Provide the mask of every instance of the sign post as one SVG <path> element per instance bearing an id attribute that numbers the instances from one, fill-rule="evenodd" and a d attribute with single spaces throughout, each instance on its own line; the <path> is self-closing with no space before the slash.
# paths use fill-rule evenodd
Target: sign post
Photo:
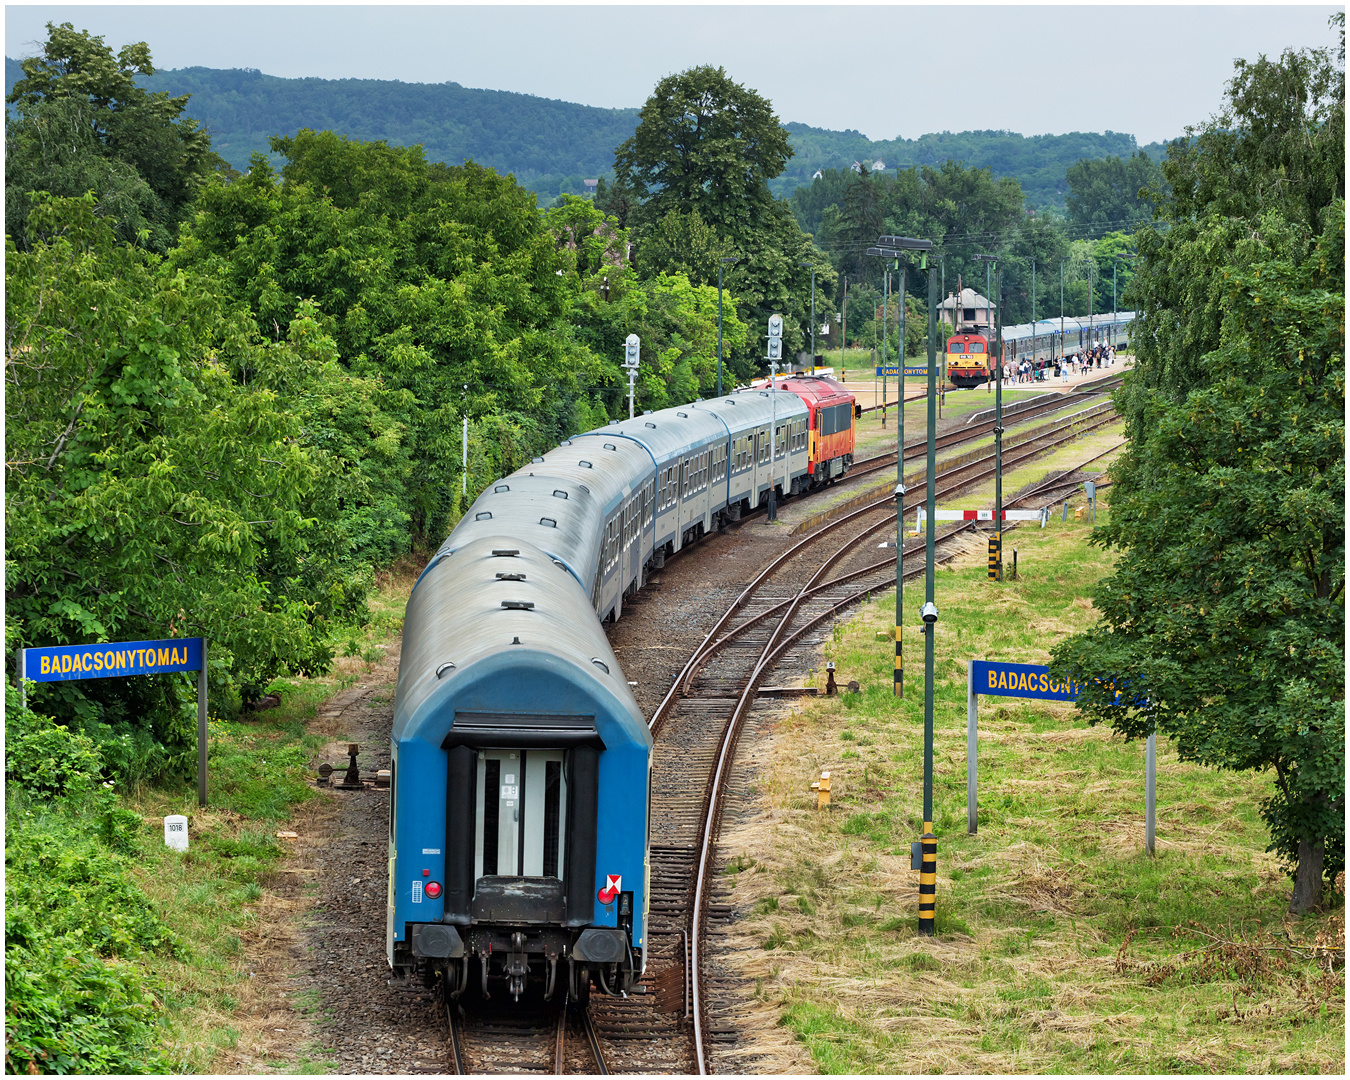
<path id="1" fill-rule="evenodd" d="M 207 642 L 203 637 L 191 638 L 19 649 L 17 669 L 20 681 L 22 703 L 26 706 L 25 680 L 49 682 L 156 674 L 183 671 L 197 671 L 198 736 L 198 805 L 207 806 Z"/>
<path id="2" fill-rule="evenodd" d="M 977 833 L 977 700 L 979 695 L 1071 701 L 1077 699 L 1082 685 L 1072 681 L 1062 681 L 1051 677 L 1048 666 L 977 660 L 970 660 L 968 666 L 967 794 L 968 834 L 973 835 Z M 1156 729 L 1148 735 L 1146 754 L 1146 806 L 1145 849 L 1150 856 L 1154 855 L 1156 758 Z M 1125 703 L 1147 708 L 1147 703 L 1140 698 Z"/>

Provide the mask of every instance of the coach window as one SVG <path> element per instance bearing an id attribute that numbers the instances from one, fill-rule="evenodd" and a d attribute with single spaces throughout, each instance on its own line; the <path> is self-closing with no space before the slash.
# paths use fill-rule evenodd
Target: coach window
<path id="1" fill-rule="evenodd" d="M 478 752 L 478 767 L 475 878 L 494 875 L 560 878 L 565 859 L 567 789 L 562 750 L 488 750 Z"/>

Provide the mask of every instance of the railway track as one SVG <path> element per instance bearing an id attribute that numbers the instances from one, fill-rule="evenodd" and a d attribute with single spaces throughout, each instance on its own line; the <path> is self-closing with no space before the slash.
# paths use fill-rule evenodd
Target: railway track
<path id="1" fill-rule="evenodd" d="M 1121 378 L 1104 379 L 1088 389 L 1062 397 L 1036 403 L 1013 414 L 1004 416 L 1004 425 L 1034 418 L 1048 416 L 1066 409 L 1079 408 L 1085 401 L 1102 395 L 1120 386 Z M 938 435 L 935 442 L 938 452 L 968 441 L 973 441 L 993 433 L 996 423 L 992 419 Z M 895 464 L 896 455 L 894 451 L 884 453 L 856 461 L 849 475 L 850 479 L 872 474 Z M 926 436 L 906 445 L 904 452 L 906 461 L 924 457 L 927 445 Z M 921 397 L 909 398 L 906 404 L 926 399 L 926 393 Z"/>
<path id="2" fill-rule="evenodd" d="M 474 998 L 463 1007 L 457 1002 L 441 998 L 447 1025 L 448 1063 L 453 1074 L 491 1073 L 603 1075 L 610 1073 L 588 1009 L 576 1003 L 534 1000 L 496 1002 Z"/>
<path id="3" fill-rule="evenodd" d="M 821 641 L 837 615 L 894 585 L 895 547 L 877 559 L 876 534 L 895 536 L 894 497 L 885 495 L 826 524 L 773 560 L 740 594 L 689 659 L 648 725 L 658 743 L 653 766 L 650 907 L 645 946 L 648 971 L 631 996 L 617 999 L 595 994 L 586 1010 L 536 1002 L 481 1001 L 466 994 L 465 1007 L 447 1006 L 452 1064 L 457 1072 L 548 1072 L 705 1073 L 714 1070 L 716 1056 L 734 1048 L 742 1029 L 743 987 L 708 970 L 707 941 L 729 930 L 736 912 L 718 886 L 716 837 L 725 808 L 721 795 L 733 767 L 738 739 L 748 723 L 774 715 L 775 705 L 757 701 L 757 689 L 778 672 L 800 673 L 815 666 Z M 940 499 L 992 475 L 992 450 L 938 474 Z M 1080 418 L 1061 439 L 1043 438 L 1003 456 L 1006 470 L 1110 420 L 1102 416 L 1087 427 Z M 924 573 L 919 557 L 924 542 L 906 543 L 907 580 Z M 993 424 L 978 424 L 946 438 L 946 445 L 987 435 Z M 946 545 L 973 526 L 964 523 L 938 533 Z M 911 508 L 926 496 L 925 482 L 906 495 Z M 873 467 L 896 463 L 893 452 Z"/>
<path id="4" fill-rule="evenodd" d="M 720 932 L 733 915 L 716 885 L 716 839 L 723 810 L 721 794 L 745 719 L 755 707 L 756 688 L 779 666 L 797 671 L 813 665 L 820 624 L 894 582 L 894 555 L 876 561 L 864 546 L 877 532 L 894 527 L 894 503 L 887 496 L 840 518 L 776 558 L 736 600 L 697 649 L 652 718 L 651 727 L 665 753 L 659 754 L 653 775 L 654 821 L 661 823 L 653 838 L 653 912 L 659 894 L 666 935 L 674 938 L 678 917 L 687 947 L 669 951 L 659 978 L 672 983 L 671 972 L 684 983 L 679 998 L 691 1022 L 692 1055 L 700 1074 L 710 1072 L 717 1047 L 736 1036 L 734 987 L 706 986 L 703 959 L 707 938 Z M 990 462 L 980 460 L 940 478 L 939 498 L 992 474 Z M 848 529 L 848 539 L 817 556 L 817 567 L 807 578 L 800 564 L 807 550 L 820 548 L 827 534 Z M 1005 468 L 1044 452 L 1063 440 L 1043 440 L 1019 454 L 1005 455 Z M 699 802 L 686 797 L 704 775 L 708 777 Z M 921 541 L 906 545 L 906 556 L 918 556 L 924 546 Z M 944 541 L 969 528 L 965 525 L 943 531 Z M 687 897 L 688 911 L 680 913 L 678 901 L 681 891 Z M 924 573 L 917 560 L 905 579 Z M 927 492 L 910 490 L 915 505 Z M 781 578 L 799 581 L 803 584 L 782 587 Z M 1079 425 L 1065 440 L 1083 433 Z M 1102 416 L 1089 429 L 1110 421 Z M 842 572 L 827 576 L 842 561 Z"/>

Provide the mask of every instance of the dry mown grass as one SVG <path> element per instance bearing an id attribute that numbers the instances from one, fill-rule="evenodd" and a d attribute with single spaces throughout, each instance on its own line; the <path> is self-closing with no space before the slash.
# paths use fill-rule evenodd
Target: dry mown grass
<path id="1" fill-rule="evenodd" d="M 863 682 L 858 698 L 808 701 L 781 719 L 758 786 L 763 811 L 720 837 L 741 919 L 727 953 L 759 1004 L 747 1054 L 782 1050 L 782 1035 L 765 1024 L 774 1013 L 810 1054 L 811 1069 L 833 1072 L 1344 1072 L 1343 893 L 1331 892 L 1327 916 L 1285 920 L 1289 881 L 1271 855 L 1255 805 L 1270 787 L 1268 777 L 1219 773 L 1179 761 L 1170 744 L 1159 745 L 1156 859 L 1143 855 L 1143 747 L 1079 722 L 1071 704 L 981 698 L 979 833 L 965 835 L 965 659 L 980 657 L 1044 663 L 1051 643 L 1095 618 L 1083 589 L 1106 569 L 1110 557 L 1085 545 L 1086 527 L 1057 524 L 1019 533 L 1024 580 L 995 588 L 985 583 L 982 546 L 953 574 L 939 574 L 934 809 L 938 846 L 938 937 L 917 936 L 917 874 L 909 869 L 909 842 L 918 837 L 922 804 L 922 636 L 914 633 L 903 707 L 890 698 L 890 645 L 875 639 L 891 625 L 894 607 L 883 602 L 865 608 L 829 650 L 843 678 Z M 832 770 L 833 805 L 818 813 L 808 786 L 823 768 Z M 921 586 L 905 599 L 908 612 L 921 604 Z M 809 1067 L 788 1053 L 784 1072 Z"/>

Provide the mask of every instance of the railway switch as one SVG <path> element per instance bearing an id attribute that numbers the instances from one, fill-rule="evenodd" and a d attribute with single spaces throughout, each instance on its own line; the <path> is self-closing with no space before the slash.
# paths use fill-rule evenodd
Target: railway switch
<path id="1" fill-rule="evenodd" d="M 827 663 L 827 681 L 826 692 L 828 696 L 833 696 L 838 693 L 838 689 L 835 676 L 835 665 L 832 660 Z"/>

